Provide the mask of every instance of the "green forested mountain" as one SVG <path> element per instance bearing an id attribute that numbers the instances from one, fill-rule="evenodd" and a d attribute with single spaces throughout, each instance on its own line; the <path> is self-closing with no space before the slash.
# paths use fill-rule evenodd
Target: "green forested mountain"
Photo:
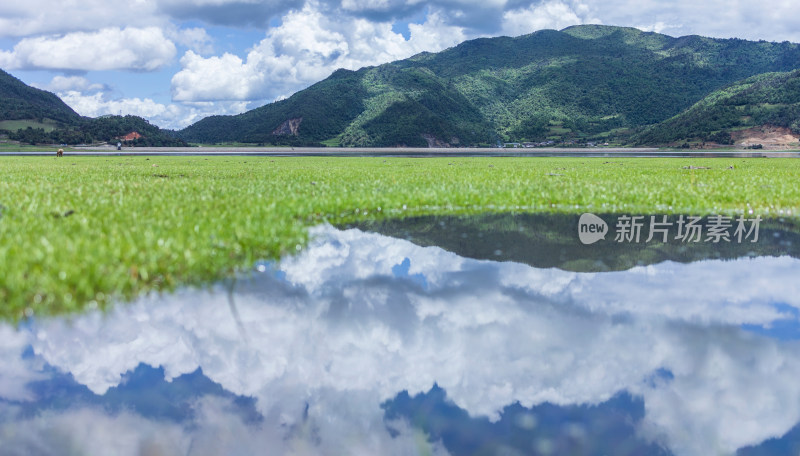
<path id="1" fill-rule="evenodd" d="M 0 120 L 8 120 L 49 119 L 67 124 L 75 123 L 81 117 L 53 93 L 30 87 L 4 71 L 0 70 Z"/>
<path id="2" fill-rule="evenodd" d="M 664 144 L 682 141 L 711 141 L 723 144 L 733 144 L 733 133 L 744 129 L 766 125 L 786 128 L 796 135 L 800 135 L 800 69 L 791 72 L 767 73 L 742 80 L 713 92 L 685 111 L 665 121 L 646 129 L 634 137 L 635 142 L 646 144 Z"/>
<path id="3" fill-rule="evenodd" d="M 715 39 L 693 36 L 676 38 L 629 28 L 590 25 L 567 28 L 561 31 L 545 30 L 515 38 L 503 37 L 472 40 L 438 53 L 423 53 L 404 60 L 354 71 L 338 70 L 328 78 L 288 98 L 236 116 L 217 116 L 204 119 L 177 134 L 188 141 L 212 143 L 234 141 L 276 144 L 315 144 L 323 142 L 352 146 L 381 146 L 472 145 L 514 141 L 554 141 L 558 142 L 617 139 L 627 142 L 635 139 L 661 140 L 667 136 L 644 136 L 643 129 L 674 117 L 715 91 L 737 82 L 766 72 L 784 72 L 800 68 L 800 45 L 789 43 L 756 42 L 737 39 Z"/>
<path id="4" fill-rule="evenodd" d="M 89 118 L 81 117 L 69 124 L 58 124 L 54 127 L 52 123 L 39 124 L 35 123 L 16 125 L 14 129 L 4 128 L 6 122 L 0 121 L 0 134 L 24 144 L 90 144 L 100 142 L 107 142 L 116 143 L 119 138 L 133 132 L 139 133 L 142 137 L 128 141 L 121 140 L 127 146 L 188 146 L 186 142 L 174 136 L 174 132 L 161 129 L 151 124 L 147 120 L 137 116 L 127 115 L 125 116 L 104 116 L 96 118 Z"/>
<path id="5" fill-rule="evenodd" d="M 4 71 L 0 70 L 0 133 L 13 140 L 31 144 L 51 143 L 68 144 L 91 143 L 97 141 L 115 141 L 117 137 L 136 131 L 144 137 L 131 142 L 136 145 L 170 146 L 186 145 L 184 141 L 173 137 L 172 133 L 160 129 L 141 117 L 133 116 L 105 116 L 97 118 L 81 117 L 53 93 L 31 87 Z"/>

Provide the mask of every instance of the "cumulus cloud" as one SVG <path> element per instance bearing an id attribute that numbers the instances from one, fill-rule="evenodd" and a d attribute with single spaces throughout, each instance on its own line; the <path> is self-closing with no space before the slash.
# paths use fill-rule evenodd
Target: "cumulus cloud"
<path id="1" fill-rule="evenodd" d="M 537 30 L 546 29 L 562 29 L 568 26 L 586 23 L 598 23 L 600 19 L 587 17 L 588 9 L 584 4 L 572 5 L 559 1 L 550 1 L 531 5 L 517 9 L 507 10 L 502 14 L 503 22 L 502 32 L 511 36 L 527 34 Z"/>
<path id="2" fill-rule="evenodd" d="M 644 1 L 636 3 L 635 7 L 625 2 L 614 3 L 600 2 L 596 0 L 586 0 L 582 2 L 605 24 L 637 27 L 642 29 L 677 36 L 692 34 L 722 38 L 736 37 L 755 40 L 762 39 L 774 41 L 800 41 L 800 32 L 792 26 L 789 18 L 794 12 L 795 6 L 789 2 L 779 0 L 760 3 L 740 2 L 734 5 L 720 0 L 700 2 L 685 0 L 670 2 Z"/>
<path id="3" fill-rule="evenodd" d="M 42 36 L 23 39 L 14 46 L 13 51 L 0 51 L 0 66 L 10 69 L 41 69 L 82 71 L 99 70 L 121 70 L 154 71 L 168 64 L 176 55 L 176 48 L 173 42 L 166 37 L 161 29 L 156 27 L 138 28 L 106 28 L 93 32 L 75 32 L 60 36 Z"/>
<path id="4" fill-rule="evenodd" d="M 107 100 L 104 93 L 98 92 L 88 95 L 82 93 L 74 90 L 70 90 L 65 92 L 60 92 L 61 98 L 79 114 L 90 117 L 97 117 L 103 115 L 124 113 L 149 118 L 156 118 L 165 114 L 177 114 L 175 106 L 160 104 L 148 98 L 143 99 L 137 98 L 127 98 Z"/>
<path id="5" fill-rule="evenodd" d="M 155 2 L 145 1 L 95 0 L 83 0 L 79 2 L 71 2 L 44 0 L 29 0 L 14 2 L 3 2 L 0 6 L 0 37 L 22 37 L 27 36 L 61 34 L 79 31 L 90 32 L 112 25 L 122 24 L 133 27 L 163 26 L 167 24 L 167 18 L 157 14 Z"/>
<path id="6" fill-rule="evenodd" d="M 227 290 L 220 286 L 214 291 L 185 290 L 174 295 L 146 297 L 106 313 L 92 313 L 69 320 L 42 320 L 22 334 L 9 350 L 29 342 L 37 358 L 69 374 L 98 395 L 123 382 L 124 374 L 142 363 L 163 368 L 167 380 L 199 369 L 229 392 L 257 398 L 256 407 L 265 418 L 263 429 L 280 429 L 281 439 L 301 446 L 320 437 L 331 445 L 370 445 L 363 450 L 374 453 L 390 443 L 385 430 L 380 404 L 404 390 L 412 394 L 428 391 L 435 382 L 447 391 L 448 397 L 471 414 L 497 418 L 503 407 L 517 402 L 527 407 L 546 402 L 562 405 L 603 403 L 622 390 L 643 398 L 645 410 L 641 431 L 679 454 L 727 453 L 784 433 L 800 420 L 800 357 L 797 342 L 771 339 L 741 329 L 742 324 L 767 325 L 778 320 L 795 319 L 773 304 L 800 308 L 798 285 L 794 285 L 800 261 L 788 258 L 766 258 L 681 264 L 667 263 L 620 272 L 587 274 L 467 259 L 434 247 L 423 248 L 401 240 L 355 230 L 339 231 L 329 227 L 315 230 L 309 248 L 237 284 L 231 313 Z M 655 371 L 669 371 L 672 377 L 653 380 Z M 26 365 L 17 365 L 15 377 L 25 378 Z M 311 428 L 315 434 L 294 433 Z"/>
<path id="7" fill-rule="evenodd" d="M 701 2 L 682 0 L 670 2 L 642 1 L 633 5 L 628 2 L 589 0 L 549 0 L 528 2 L 516 0 L 494 0 L 478 2 L 467 0 L 438 0 L 429 2 L 388 0 L 375 1 L 349 0 L 316 1 L 294 0 L 289 2 L 244 0 L 166 0 L 130 2 L 93 0 L 78 2 L 52 2 L 48 0 L 31 0 L 24 2 L 8 2 L 0 7 L 0 36 L 14 37 L 96 30 L 99 23 L 104 25 L 124 23 L 132 27 L 159 26 L 191 20 L 207 24 L 234 27 L 265 27 L 270 21 L 313 4 L 330 15 L 345 20 L 349 17 L 366 18 L 373 22 L 389 22 L 420 14 L 427 10 L 445 15 L 447 24 L 462 27 L 467 36 L 513 31 L 534 32 L 523 25 L 558 27 L 576 18 L 584 22 L 590 19 L 607 24 L 661 28 L 667 33 L 704 34 L 723 37 L 735 36 L 776 40 L 798 40 L 798 33 L 791 19 L 795 10 L 792 2 L 774 1 L 758 3 L 738 3 L 734 6 L 720 0 Z M 508 21 L 516 23 L 512 25 L 503 24 Z"/>
<path id="8" fill-rule="evenodd" d="M 126 97 L 113 97 L 107 89 L 95 91 L 91 84 L 84 90 L 72 90 L 67 84 L 80 81 L 67 80 L 62 83 L 66 85 L 66 90 L 56 92 L 60 98 L 82 116 L 95 117 L 106 115 L 134 115 L 142 117 L 163 128 L 180 129 L 211 115 L 229 115 L 242 113 L 247 110 L 249 106 L 247 102 L 187 103 L 159 103 L 150 98 Z"/>
<path id="9" fill-rule="evenodd" d="M 327 76 L 338 68 L 354 69 L 407 57 L 423 50 L 438 50 L 456 44 L 466 36 L 457 28 L 447 26 L 438 14 L 430 14 L 424 24 L 409 25 L 411 36 L 408 41 L 400 34 L 393 32 L 391 23 L 375 23 L 362 18 L 341 18 L 326 16 L 316 7 L 308 5 L 301 10 L 291 12 L 285 16 L 282 24 L 268 32 L 267 37 L 255 46 L 244 59 L 230 53 L 204 58 L 189 50 L 181 60 L 182 69 L 172 77 L 173 98 L 177 101 L 200 101 L 273 99 L 289 95 L 302 88 Z"/>
<path id="10" fill-rule="evenodd" d="M 149 420 L 131 413 L 124 412 L 117 415 L 111 415 L 99 409 L 89 408 L 80 408 L 63 412 L 47 411 L 38 416 L 19 418 L 17 423 L 0 423 L 0 432 L 3 436 L 3 453 L 9 455 L 44 454 L 60 454 L 67 448 L 78 453 L 87 454 L 108 454 L 133 456 L 143 454 L 188 454 L 191 440 L 185 437 L 183 428 L 171 422 Z"/>
<path id="11" fill-rule="evenodd" d="M 0 361 L 2 365 L 0 371 L 0 398 L 13 401 L 23 401 L 32 400 L 36 397 L 28 388 L 29 383 L 47 378 L 41 371 L 35 362 L 29 359 L 24 359 L 21 355 L 30 343 L 29 337 L 6 325 L 1 325 L 0 330 Z M 0 412 L 0 421 L 3 418 Z"/>
<path id="12" fill-rule="evenodd" d="M 180 61 L 182 69 L 172 77 L 172 99 L 178 101 L 195 101 L 246 100 L 263 97 L 265 90 L 265 75 L 256 70 L 252 64 L 246 66 L 240 57 L 228 53 L 218 56 L 204 58 L 192 51 L 187 51 Z"/>
<path id="13" fill-rule="evenodd" d="M 431 454 L 435 456 L 445 456 L 447 452 L 440 443 L 429 444 L 421 438 L 404 422 L 386 423 L 379 412 L 367 417 L 360 408 L 365 401 L 351 397 L 331 398 L 336 407 L 337 420 L 319 419 L 311 415 L 297 425 L 291 426 L 281 420 L 281 416 L 267 416 L 257 423 L 248 422 L 234 412 L 235 408 L 230 400 L 206 396 L 192 404 L 193 419 L 188 422 L 176 422 L 148 417 L 126 411 L 111 413 L 99 407 L 80 406 L 61 411 L 47 410 L 33 417 L 26 416 L 0 403 L 0 415 L 11 415 L 16 422 L 0 422 L 4 455 L 63 454 L 65 447 L 75 454 L 111 454 L 121 456 L 138 456 L 144 454 L 185 455 L 189 456 L 263 454 L 266 448 L 272 454 L 301 455 L 307 456 L 347 454 L 366 455 L 378 454 L 393 455 Z M 369 432 L 370 439 L 363 438 L 365 432 Z"/>
<path id="14" fill-rule="evenodd" d="M 110 90 L 106 84 L 93 83 L 86 78 L 81 76 L 66 76 L 58 75 L 52 78 L 50 83 L 42 87 L 43 88 L 50 91 L 57 92 L 77 91 L 82 92 L 89 91 L 98 92 L 104 92 Z"/>
<path id="15" fill-rule="evenodd" d="M 188 28 L 169 31 L 169 35 L 176 43 L 184 46 L 195 52 L 202 54 L 210 54 L 214 51 L 213 39 L 204 28 L 194 27 L 192 28 Z"/>

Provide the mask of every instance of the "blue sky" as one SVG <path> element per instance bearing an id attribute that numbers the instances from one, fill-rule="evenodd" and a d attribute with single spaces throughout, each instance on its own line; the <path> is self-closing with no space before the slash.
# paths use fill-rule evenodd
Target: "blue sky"
<path id="1" fill-rule="evenodd" d="M 389 0 L 195 0 L 112 0 L 30 0 L 23 2 L 4 2 L 0 7 L 0 67 L 29 84 L 55 92 L 79 113 L 89 116 L 120 113 L 141 115 L 161 127 L 182 128 L 210 114 L 235 114 L 287 96 L 329 75 L 337 68 L 353 69 L 405 58 L 422 51 L 438 51 L 470 38 L 505 35 L 514 36 L 548 28 L 557 29 L 584 23 L 630 26 L 677 36 L 689 34 L 800 42 L 800 30 L 795 25 L 795 2 L 785 0 L 751 1 L 557 0 L 530 1 L 510 0 L 437 0 L 432 2 Z"/>

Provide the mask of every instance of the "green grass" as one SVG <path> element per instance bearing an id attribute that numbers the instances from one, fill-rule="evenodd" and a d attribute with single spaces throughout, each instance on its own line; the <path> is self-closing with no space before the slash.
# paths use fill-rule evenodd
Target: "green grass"
<path id="1" fill-rule="evenodd" d="M 303 248 L 307 227 L 327 221 L 333 223 L 411 215 L 498 212 L 533 212 L 682 213 L 697 214 L 734 213 L 750 209 L 765 216 L 800 212 L 800 161 L 789 159 L 611 159 L 566 158 L 453 158 L 419 159 L 393 158 L 145 157 L 67 157 L 60 159 L 45 157 L 0 157 L 0 319 L 18 320 L 26 313 L 47 314 L 74 311 L 155 290 L 170 290 L 177 286 L 209 283 L 252 266 L 258 259 L 275 259 Z M 691 165 L 711 169 L 683 169 Z"/>
<path id="2" fill-rule="evenodd" d="M 36 120 L 6 120 L 0 121 L 0 130 L 14 131 L 27 128 L 27 127 L 43 129 L 45 132 L 49 132 L 57 128 L 59 124 L 57 122 L 46 119 L 43 123 Z"/>
<path id="3" fill-rule="evenodd" d="M 336 136 L 338 137 L 331 138 L 320 142 L 323 144 L 328 147 L 340 147 L 341 145 L 341 136 Z"/>

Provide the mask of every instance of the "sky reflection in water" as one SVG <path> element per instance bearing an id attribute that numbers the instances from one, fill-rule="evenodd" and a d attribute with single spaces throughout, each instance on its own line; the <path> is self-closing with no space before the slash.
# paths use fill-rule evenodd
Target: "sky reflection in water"
<path id="1" fill-rule="evenodd" d="M 512 454 L 672 453 L 681 455 L 730 453 L 750 445 L 749 451 L 796 453 L 800 418 L 800 260 L 787 256 L 698 261 L 684 264 L 669 261 L 615 272 L 585 273 L 461 257 L 437 247 L 425 247 L 375 233 L 319 227 L 308 249 L 277 264 L 264 264 L 251 277 L 205 291 L 187 290 L 172 295 L 147 297 L 107 312 L 27 322 L 18 329 L 0 325 L 0 454 L 59 454 L 65 452 L 100 454 L 255 454 L 269 448 L 273 454 L 461 454 L 479 451 Z"/>

